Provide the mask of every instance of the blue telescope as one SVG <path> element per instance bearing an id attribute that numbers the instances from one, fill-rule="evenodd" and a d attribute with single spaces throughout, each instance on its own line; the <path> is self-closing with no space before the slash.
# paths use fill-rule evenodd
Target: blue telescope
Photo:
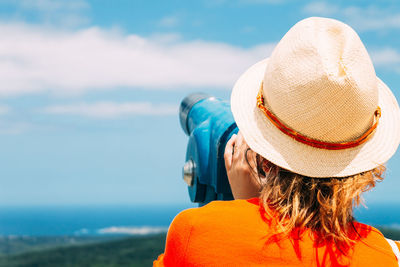
<path id="1" fill-rule="evenodd" d="M 184 131 L 189 137 L 186 154 L 186 160 L 183 169 L 183 177 L 188 186 L 188 190 L 191 201 L 197 203 L 201 206 L 213 200 L 232 200 L 233 198 L 226 172 L 224 160 L 224 152 L 226 144 L 232 135 L 237 133 L 238 129 L 232 115 L 229 103 L 208 95 L 200 93 L 196 93 L 187 96 L 182 100 L 179 113 L 181 125 Z"/>

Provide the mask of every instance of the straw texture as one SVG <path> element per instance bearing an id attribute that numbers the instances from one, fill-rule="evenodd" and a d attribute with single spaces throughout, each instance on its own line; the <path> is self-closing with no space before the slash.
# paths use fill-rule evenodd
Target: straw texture
<path id="1" fill-rule="evenodd" d="M 344 177 L 372 169 L 385 162 L 396 152 L 400 139 L 400 111 L 396 100 L 389 88 L 376 76 L 370 57 L 357 34 L 347 25 L 335 20 L 323 18 L 308 18 L 293 26 L 277 45 L 270 58 L 257 63 L 251 67 L 239 78 L 233 89 L 231 99 L 231 107 L 236 122 L 250 148 L 278 166 L 300 174 L 312 177 Z M 256 105 L 258 91 L 262 82 L 266 105 L 270 111 L 289 127 L 308 137 L 325 142 L 345 142 L 355 140 L 370 128 L 373 123 L 374 113 L 378 105 L 383 112 L 376 131 L 367 142 L 357 147 L 340 150 L 326 150 L 305 145 L 284 134 L 270 122 Z"/>

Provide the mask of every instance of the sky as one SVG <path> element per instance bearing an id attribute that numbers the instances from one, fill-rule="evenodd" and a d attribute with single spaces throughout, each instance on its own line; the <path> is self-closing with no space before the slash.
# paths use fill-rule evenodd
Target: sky
<path id="1" fill-rule="evenodd" d="M 179 124 L 178 111 L 180 101 L 187 95 L 194 92 L 203 92 L 228 100 L 235 81 L 252 64 L 267 57 L 284 34 L 299 20 L 312 16 L 320 16 L 338 19 L 350 25 L 358 32 L 374 63 L 377 74 L 400 100 L 400 5 L 394 0 L 370 1 L 366 0 L 344 1 L 256 0 L 139 1 L 123 0 L 107 1 L 103 0 L 0 0 L 0 174 L 0 205 L 20 205 L 165 204 L 189 203 L 187 188 L 182 179 L 182 167 L 184 163 L 187 139 Z M 398 153 L 388 162 L 386 179 L 366 196 L 367 203 L 400 202 L 400 154 Z"/>

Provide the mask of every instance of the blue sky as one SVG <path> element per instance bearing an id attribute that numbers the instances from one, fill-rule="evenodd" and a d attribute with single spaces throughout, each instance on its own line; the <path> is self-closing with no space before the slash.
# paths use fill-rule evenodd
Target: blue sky
<path id="1" fill-rule="evenodd" d="M 0 143 L 1 151 L 0 205 L 29 205 L 94 204 L 189 203 L 187 190 L 181 178 L 181 168 L 184 160 L 187 139 L 180 127 L 177 113 L 180 100 L 189 93 L 202 91 L 228 100 L 234 81 L 251 65 L 268 56 L 278 41 L 297 21 L 310 16 L 322 16 L 340 19 L 356 29 L 369 51 L 379 77 L 388 85 L 400 100 L 400 5 L 393 0 L 373 1 L 337 1 L 333 4 L 326 1 L 254 0 L 143 1 L 27 0 L 0 0 Z M 367 202 L 400 202 L 398 191 L 400 184 L 400 156 L 398 152 L 389 163 L 386 180 L 367 196 Z"/>

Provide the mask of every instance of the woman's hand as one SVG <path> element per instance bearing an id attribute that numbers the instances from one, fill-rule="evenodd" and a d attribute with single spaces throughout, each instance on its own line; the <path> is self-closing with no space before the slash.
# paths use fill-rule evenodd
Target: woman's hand
<path id="1" fill-rule="evenodd" d="M 226 145 L 224 156 L 228 179 L 230 184 L 233 195 L 235 199 L 247 199 L 255 197 L 259 197 L 261 186 L 258 180 L 255 176 L 257 175 L 255 153 L 248 146 L 240 132 L 236 135 L 233 135 Z"/>

